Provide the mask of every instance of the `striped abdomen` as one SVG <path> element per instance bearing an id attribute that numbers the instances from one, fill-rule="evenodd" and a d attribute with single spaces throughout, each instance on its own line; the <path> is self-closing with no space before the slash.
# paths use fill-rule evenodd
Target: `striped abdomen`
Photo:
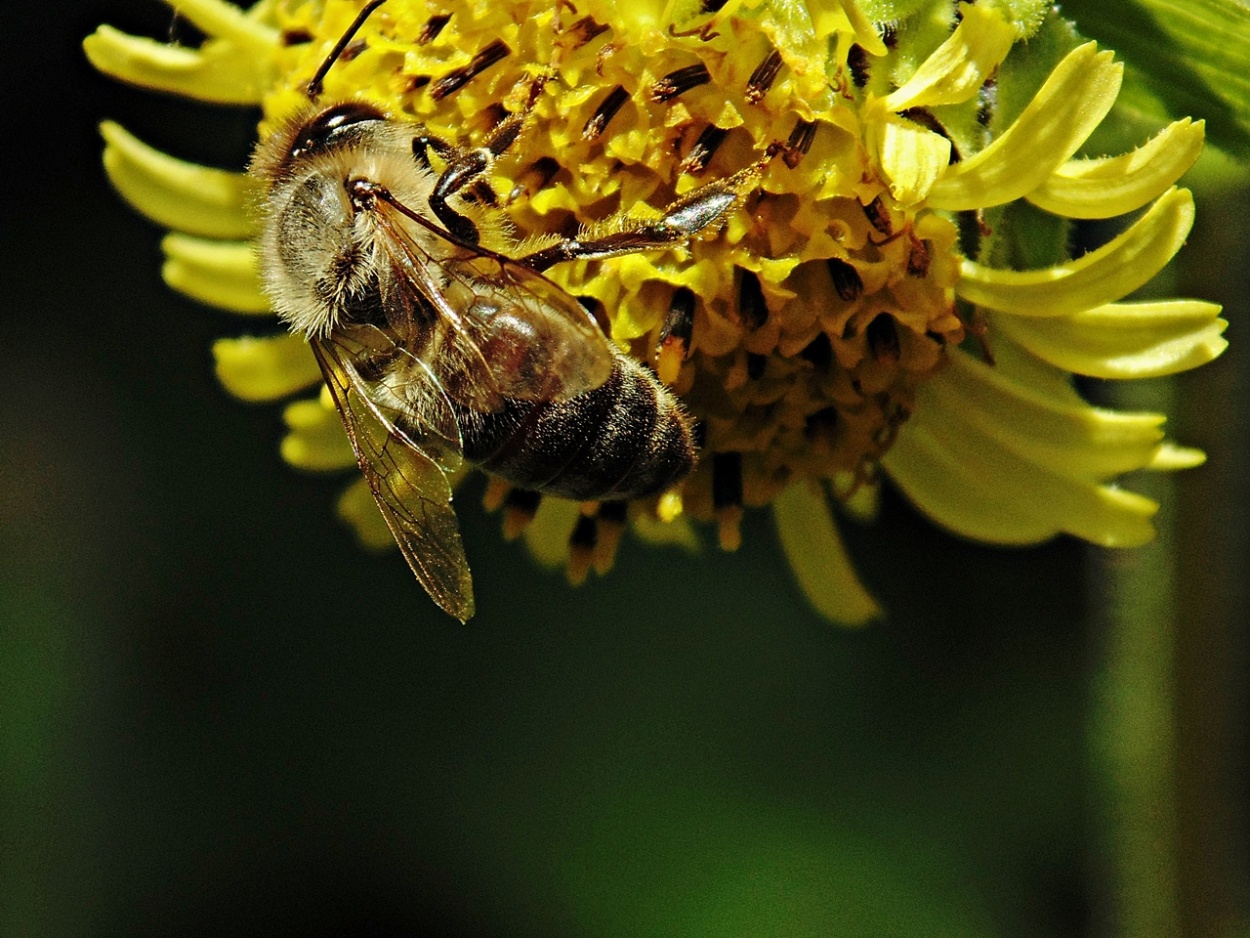
<path id="1" fill-rule="evenodd" d="M 498 413 L 483 413 L 456 406 L 465 459 L 517 487 L 577 500 L 623 500 L 659 493 L 691 472 L 697 455 L 690 419 L 675 398 L 648 369 L 631 358 L 617 354 L 611 375 L 602 386 L 563 402 L 509 400 Z"/>

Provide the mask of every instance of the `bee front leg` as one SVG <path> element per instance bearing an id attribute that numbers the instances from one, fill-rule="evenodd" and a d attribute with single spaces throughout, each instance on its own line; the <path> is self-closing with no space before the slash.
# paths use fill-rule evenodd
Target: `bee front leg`
<path id="1" fill-rule="evenodd" d="M 472 149 L 461 148 L 425 132 L 414 137 L 412 143 L 414 157 L 427 168 L 431 168 L 428 151 L 432 151 L 447 164 L 427 199 L 431 210 L 450 234 L 465 244 L 476 245 L 480 242 L 480 234 L 475 223 L 464 214 L 451 207 L 448 200 L 455 196 L 472 197 L 487 204 L 495 204 L 495 197 L 486 178 L 498 157 L 514 143 L 523 128 L 525 117 L 523 113 L 507 117 L 492 129 L 484 146 Z"/>

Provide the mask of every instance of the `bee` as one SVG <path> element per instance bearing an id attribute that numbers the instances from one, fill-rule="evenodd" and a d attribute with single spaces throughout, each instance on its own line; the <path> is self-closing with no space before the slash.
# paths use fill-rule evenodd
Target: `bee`
<path id="1" fill-rule="evenodd" d="M 309 82 L 307 108 L 258 147 L 249 170 L 264 186 L 259 262 L 264 287 L 282 321 L 308 339 L 372 495 L 415 577 L 441 609 L 465 622 L 474 612 L 472 582 L 452 504 L 451 478 L 467 464 L 521 488 L 577 500 L 624 500 L 660 493 L 686 476 L 696 464 L 696 442 L 691 417 L 651 370 L 618 349 L 579 301 L 542 274 L 555 263 L 663 249 L 723 224 L 753 178 L 751 169 L 697 189 L 647 223 L 623 222 L 607 235 L 566 238 L 529 253 L 505 254 L 483 245 L 483 229 L 499 242 L 503 227 L 480 196 L 492 167 L 522 133 L 526 112 L 504 116 L 477 148 L 444 141 L 362 99 L 317 104 L 323 79 L 362 25 L 383 0 L 370 0 Z M 446 167 L 436 174 L 429 157 L 431 150 Z"/>

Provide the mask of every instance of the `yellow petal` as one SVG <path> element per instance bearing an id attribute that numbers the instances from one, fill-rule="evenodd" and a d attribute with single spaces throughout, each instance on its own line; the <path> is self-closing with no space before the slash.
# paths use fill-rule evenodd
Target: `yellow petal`
<path id="1" fill-rule="evenodd" d="M 980 152 L 952 166 L 934 186 L 927 199 L 931 207 L 955 211 L 982 208 L 1013 201 L 1038 188 L 1062 164 L 1076 152 L 1109 111 L 1119 91 L 1123 68 L 1108 52 L 1099 53 L 1091 41 L 1072 51 L 1057 65 L 1028 106 L 1006 131 Z"/>
<path id="2" fill-rule="evenodd" d="M 543 498 L 533 518 L 524 530 L 523 537 L 530 552 L 540 565 L 553 569 L 565 566 L 569 556 L 569 538 L 579 516 L 579 503 L 559 498 Z"/>
<path id="3" fill-rule="evenodd" d="M 338 502 L 338 515 L 353 528 L 362 544 L 370 549 L 383 550 L 395 546 L 395 540 L 381 513 L 365 479 L 362 477 L 357 479 L 344 490 Z"/>
<path id="4" fill-rule="evenodd" d="M 1024 271 L 994 269 L 966 260 L 961 263 L 961 278 L 956 287 L 957 294 L 974 303 L 1022 316 L 1065 316 L 1113 302 L 1150 281 L 1181 247 L 1192 225 L 1194 212 L 1192 196 L 1188 190 L 1174 189 L 1159 198 L 1151 209 L 1126 231 L 1102 247 L 1070 262 L 1043 269 Z"/>
<path id="5" fill-rule="evenodd" d="M 1148 464 L 1163 438 L 1163 416 L 1147 413 L 1125 413 L 1091 406 L 1078 400 L 1061 401 L 1037 392 L 1029 385 L 956 349 L 949 355 L 949 367 L 931 380 L 924 405 L 944 413 L 958 412 L 962 419 L 1030 463 L 1063 475 L 1099 480 L 1143 467 Z"/>
<path id="6" fill-rule="evenodd" d="M 356 465 L 356 460 L 338 414 L 331 403 L 329 407 L 319 398 L 291 402 L 284 411 L 284 420 L 291 432 L 281 442 L 281 455 L 288 463 L 299 468 L 313 470 L 334 470 L 345 469 Z"/>
<path id="7" fill-rule="evenodd" d="M 246 209 L 253 184 L 248 176 L 207 167 L 173 158 L 145 144 L 116 123 L 103 121 L 99 129 L 106 143 L 103 160 L 109 179 L 122 197 L 139 212 L 162 226 L 210 238 L 241 239 L 250 236 L 255 227 Z"/>
<path id="8" fill-rule="evenodd" d="M 1206 461 L 1206 454 L 1201 450 L 1195 448 L 1183 447 L 1170 443 L 1164 443 L 1149 464 L 1144 468 L 1154 471 L 1175 471 L 1193 468 L 1203 465 Z"/>
<path id="9" fill-rule="evenodd" d="M 877 161 L 894 197 L 905 206 L 915 205 L 922 200 L 949 165 L 951 141 L 914 123 L 889 115 L 871 125 L 874 138 L 873 145 Z"/>
<path id="10" fill-rule="evenodd" d="M 1037 189 L 1026 195 L 1027 200 L 1047 211 L 1071 218 L 1107 218 L 1137 210 L 1164 192 L 1183 175 L 1197 159 L 1203 147 L 1204 122 L 1185 118 L 1170 125 L 1142 147 L 1120 156 L 1095 159 L 1076 159 L 1063 164 Z"/>
<path id="11" fill-rule="evenodd" d="M 1219 317 L 1220 305 L 1187 299 L 1151 302 L 1110 304 L 1059 318 L 1046 318 L 1002 316 L 994 318 L 992 328 L 1008 336 L 1039 357 L 1072 373 L 1107 379 L 1126 379 L 1154 377 L 1191 369 L 1218 357 L 1229 344 L 1221 336 L 1228 323 Z"/>
<path id="12" fill-rule="evenodd" d="M 213 346 L 217 376 L 227 390 L 241 399 L 251 401 L 267 401 L 280 399 L 310 386 L 322 378 L 316 360 L 303 337 L 291 333 L 265 337 L 242 337 L 235 339 L 219 339 Z"/>
<path id="13" fill-rule="evenodd" d="M 180 234 L 170 234 L 163 239 L 162 248 L 167 258 L 161 273 L 169 286 L 199 301 L 236 312 L 252 314 L 266 314 L 271 312 L 269 301 L 261 291 L 253 244 L 249 242 L 211 240 Z"/>
<path id="14" fill-rule="evenodd" d="M 907 82 L 888 96 L 886 106 L 889 111 L 898 112 L 911 108 L 960 103 L 974 96 L 1005 58 L 1015 39 L 1014 29 L 994 10 L 985 6 L 960 3 L 961 22 L 945 42 L 927 58 Z"/>
<path id="15" fill-rule="evenodd" d="M 217 104 L 257 105 L 272 82 L 272 49 L 262 57 L 220 40 L 208 40 L 197 50 L 130 35 L 103 24 L 83 41 L 83 50 L 90 63 L 99 71 L 116 79 L 143 87 Z"/>
<path id="16" fill-rule="evenodd" d="M 959 534 L 992 543 L 1032 543 L 1062 531 L 1102 546 L 1136 546 L 1150 541 L 1155 533 L 1150 521 L 1158 506 L 1143 496 L 1059 472 L 1014 453 L 996 434 L 984 431 L 964 417 L 961 409 L 946 408 L 927 392 L 940 375 L 917 393 L 916 413 L 882 461 L 885 468 L 921 511 Z"/>
<path id="17" fill-rule="evenodd" d="M 643 510 L 630 520 L 630 526 L 636 538 L 651 546 L 677 546 L 691 553 L 697 553 L 702 547 L 698 534 L 688 516 L 680 514 L 668 519 L 663 519 Z"/>
<path id="18" fill-rule="evenodd" d="M 273 56 L 280 43 L 279 31 L 261 21 L 270 16 L 271 0 L 262 0 L 245 11 L 235 4 L 221 0 L 167 0 L 172 7 L 208 36 L 225 40 L 255 56 Z"/>
<path id="19" fill-rule="evenodd" d="M 881 615 L 880 607 L 860 582 L 854 570 L 834 522 L 827 498 L 820 488 L 800 483 L 788 486 L 773 502 L 773 512 L 780 541 L 801 588 L 816 610 L 828 618 L 843 625 L 863 625 Z"/>

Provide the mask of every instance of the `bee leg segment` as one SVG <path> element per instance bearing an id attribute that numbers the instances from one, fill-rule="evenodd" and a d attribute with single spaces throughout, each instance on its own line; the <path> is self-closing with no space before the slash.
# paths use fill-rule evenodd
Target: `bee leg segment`
<path id="1" fill-rule="evenodd" d="M 587 240 L 569 238 L 518 259 L 519 263 L 536 271 L 544 271 L 556 264 L 577 259 L 602 259 L 636 252 L 662 249 L 671 245 L 687 241 L 705 230 L 722 224 L 730 211 L 742 201 L 743 193 L 739 178 L 743 173 L 704 186 L 670 206 L 658 220 L 638 222 L 606 236 Z M 754 177 L 754 170 L 747 170 L 744 174 Z"/>

